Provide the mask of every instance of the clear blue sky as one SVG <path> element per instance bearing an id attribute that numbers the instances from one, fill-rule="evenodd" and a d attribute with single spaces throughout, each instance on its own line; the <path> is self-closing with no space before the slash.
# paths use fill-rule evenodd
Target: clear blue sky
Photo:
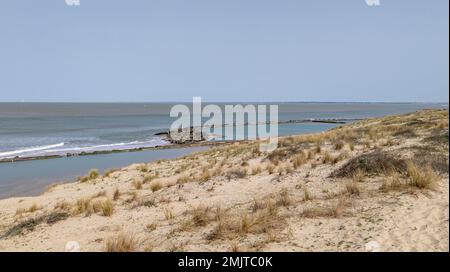
<path id="1" fill-rule="evenodd" d="M 68 7 L 63 0 L 9 0 L 0 2 L 0 101 L 188 101 L 195 95 L 211 101 L 321 101 L 448 102 L 449 77 L 449 0 L 382 0 L 379 7 L 370 7 L 362 0 L 171 0 L 82 0 L 79 7 Z"/>

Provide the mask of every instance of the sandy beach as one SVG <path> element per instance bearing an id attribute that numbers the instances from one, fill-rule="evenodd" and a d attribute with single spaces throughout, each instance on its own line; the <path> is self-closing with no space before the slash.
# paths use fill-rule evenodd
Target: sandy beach
<path id="1" fill-rule="evenodd" d="M 258 141 L 243 142 L 215 147 L 180 158 L 144 164 L 136 164 L 101 173 L 94 170 L 77 181 L 48 188 L 44 194 L 34 197 L 22 197 L 0 200 L 0 251 L 429 251 L 449 251 L 449 183 L 448 110 L 422 110 L 413 113 L 362 120 L 320 133 L 279 138 L 279 148 L 269 153 L 260 153 Z"/>

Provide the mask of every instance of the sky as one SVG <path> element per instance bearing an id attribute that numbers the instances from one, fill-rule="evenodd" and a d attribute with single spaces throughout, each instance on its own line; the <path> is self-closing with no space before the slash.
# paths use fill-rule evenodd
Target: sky
<path id="1" fill-rule="evenodd" d="M 191 101 L 193 96 L 201 96 L 204 101 L 312 101 L 335 102 L 449 102 L 449 0 L 380 0 L 380 6 L 368 6 L 365 0 L 92 0 L 80 0 L 80 6 L 68 6 L 64 0 L 15 0 L 0 2 L 0 101 L 53 102 L 128 102 Z"/>

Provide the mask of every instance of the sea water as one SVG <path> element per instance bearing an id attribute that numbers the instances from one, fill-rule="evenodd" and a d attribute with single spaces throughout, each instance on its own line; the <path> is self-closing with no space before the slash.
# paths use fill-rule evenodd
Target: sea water
<path id="1" fill-rule="evenodd" d="M 174 103 L 0 103 L 0 159 L 19 157 L 35 157 L 53 155 L 75 154 L 85 152 L 120 150 L 168 145 L 168 141 L 155 135 L 155 133 L 167 131 L 175 118 L 169 116 L 170 109 Z M 0 164 L 0 197 L 38 192 L 46 185 L 59 181 L 69 181 L 93 168 L 105 169 L 122 166 L 132 163 L 149 161 L 161 158 L 171 158 L 192 151 L 187 149 L 182 151 L 157 150 L 73 157 Z M 277 103 L 279 107 L 278 119 L 282 121 L 320 119 L 344 119 L 349 121 L 358 119 L 410 112 L 426 108 L 448 108 L 448 104 L 404 103 Z M 278 126 L 278 135 L 291 135 L 318 132 L 333 128 L 337 124 L 319 123 L 283 123 Z M 224 103 L 218 105 L 223 107 Z"/>

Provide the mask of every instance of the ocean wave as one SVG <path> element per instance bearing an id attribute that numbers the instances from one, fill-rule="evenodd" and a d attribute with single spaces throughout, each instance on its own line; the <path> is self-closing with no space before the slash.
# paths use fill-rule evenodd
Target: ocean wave
<path id="1" fill-rule="evenodd" d="M 46 146 L 29 147 L 27 148 L 10 151 L 4 152 L 0 152 L 0 158 L 5 157 L 16 156 L 25 153 L 40 151 L 43 151 L 49 149 L 60 147 L 64 146 L 65 143 L 57 143 L 59 144 L 45 145 Z"/>
<path id="2" fill-rule="evenodd" d="M 122 150 L 126 150 L 131 149 L 152 147 L 170 144 L 169 142 L 159 137 L 156 137 L 151 139 L 143 141 L 122 142 L 118 143 L 104 144 L 85 146 L 68 146 L 68 144 L 62 143 L 54 144 L 50 145 L 33 147 L 4 152 L 0 152 L 0 159 L 12 158 L 17 157 L 38 157 L 54 155 L 79 154 L 85 152 L 105 151 Z"/>

